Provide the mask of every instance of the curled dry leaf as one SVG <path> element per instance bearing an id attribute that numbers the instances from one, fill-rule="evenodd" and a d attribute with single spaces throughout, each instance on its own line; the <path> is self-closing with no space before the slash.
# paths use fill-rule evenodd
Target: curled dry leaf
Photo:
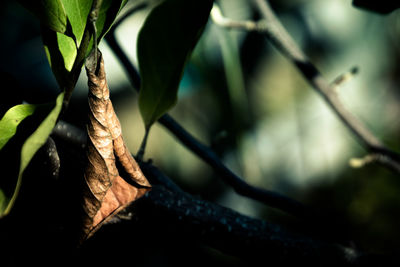
<path id="1" fill-rule="evenodd" d="M 109 91 L 105 76 L 104 63 L 100 52 L 98 51 L 98 59 L 94 61 L 96 53 L 92 53 L 88 58 L 86 66 L 89 88 L 89 119 L 87 127 L 88 137 L 87 151 L 88 163 L 84 174 L 85 184 L 83 199 L 84 218 L 83 223 L 83 236 L 82 240 L 89 238 L 102 224 L 129 204 L 144 195 L 151 187 L 147 180 L 140 169 L 137 163 L 128 150 L 122 137 L 120 123 L 114 111 L 109 95 Z M 124 170 L 124 177 L 121 177 L 116 165 L 117 160 Z"/>

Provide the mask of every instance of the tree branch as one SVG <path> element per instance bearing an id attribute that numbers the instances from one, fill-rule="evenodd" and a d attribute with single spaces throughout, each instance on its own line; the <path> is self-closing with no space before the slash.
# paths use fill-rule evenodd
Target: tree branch
<path id="1" fill-rule="evenodd" d="M 376 255 L 359 252 L 353 248 L 339 245 L 289 231 L 278 225 L 262 220 L 248 217 L 229 209 L 193 196 L 184 192 L 157 168 L 150 164 L 141 162 L 141 168 L 154 187 L 147 195 L 132 204 L 126 211 L 134 215 L 134 219 L 123 222 L 127 227 L 120 231 L 125 235 L 138 230 L 151 233 L 155 237 L 166 234 L 170 238 L 178 238 L 183 235 L 192 242 L 199 242 L 228 254 L 245 260 L 247 264 L 255 264 L 267 258 L 268 264 L 307 264 L 307 266 L 374 266 L 378 265 L 390 266 L 396 263 L 390 255 Z M 119 226 L 115 224 L 106 225 L 95 237 L 101 239 L 102 230 L 106 231 Z M 94 243 L 98 243 L 95 239 Z"/>
<path id="2" fill-rule="evenodd" d="M 177 248 L 187 246 L 186 242 L 205 245 L 243 260 L 246 265 L 256 265 L 262 260 L 272 265 L 285 264 L 299 264 L 304 263 L 308 266 L 399 266 L 398 255 L 377 255 L 360 252 L 353 248 L 322 240 L 320 236 L 314 237 L 296 233 L 270 222 L 245 216 L 232 210 L 196 197 L 184 192 L 157 168 L 147 163 L 141 163 L 141 168 L 153 185 L 153 189 L 144 197 L 133 203 L 126 212 L 133 215 L 130 220 L 117 220 L 103 227 L 79 249 L 75 248 L 74 237 L 76 233 L 75 216 L 79 216 L 79 188 L 84 170 L 84 148 L 69 137 L 65 138 L 52 133 L 58 148 L 63 170 L 58 181 L 48 176 L 50 171 L 44 170 L 42 164 L 32 164 L 26 178 L 25 197 L 20 199 L 19 206 L 11 215 L 0 221 L 0 233 L 2 240 L 3 262 L 18 265 L 27 257 L 20 257 L 22 252 L 34 262 L 51 265 L 60 260 L 70 263 L 87 262 L 92 265 L 97 262 L 102 266 L 105 262 L 110 263 L 134 261 L 147 249 L 147 255 L 153 256 L 154 246 L 166 251 L 163 244 Z M 46 153 L 38 153 L 35 157 L 36 162 L 41 162 L 47 157 Z M 166 250 L 182 258 L 181 252 L 171 249 Z M 135 251 L 138 257 L 130 258 L 131 252 Z M 46 203 L 39 209 L 37 203 Z M 327 228 L 331 232 L 337 229 Z"/>
<path id="3" fill-rule="evenodd" d="M 300 203 L 288 197 L 275 192 L 254 187 L 246 183 L 239 177 L 230 171 L 209 148 L 199 142 L 193 137 L 169 116 L 164 116 L 159 120 L 168 125 L 168 129 L 189 149 L 201 158 L 213 168 L 221 179 L 235 190 L 238 194 L 261 202 L 270 207 L 280 210 L 305 221 L 305 227 L 313 230 L 310 231 L 318 234 L 325 239 L 341 243 L 347 243 L 349 239 L 348 233 L 340 218 L 333 217 L 325 211 L 315 210 Z M 83 131 L 65 122 L 60 120 L 53 131 L 53 135 L 57 136 L 59 139 L 75 145 L 81 148 L 85 147 L 87 137 Z M 168 179 L 164 178 L 162 184 L 174 184 Z M 146 168 L 149 164 L 140 163 Z M 179 191 L 175 186 L 174 190 Z"/>
<path id="4" fill-rule="evenodd" d="M 51 137 L 48 137 L 48 138 L 42 149 L 46 154 L 48 158 L 44 163 L 49 165 L 48 166 L 54 179 L 58 179 L 59 175 L 60 167 L 60 160 L 55 142 L 54 141 Z"/>
<path id="5" fill-rule="evenodd" d="M 321 219 L 321 216 L 315 211 L 305 206 L 301 203 L 288 197 L 276 192 L 255 187 L 247 183 L 240 177 L 233 173 L 230 169 L 226 167 L 214 152 L 207 146 L 196 139 L 173 119 L 172 117 L 167 114 L 160 118 L 158 122 L 162 124 L 166 128 L 188 149 L 198 156 L 209 165 L 212 167 L 222 181 L 232 187 L 240 195 L 253 199 L 297 217 L 306 220 L 313 220 L 317 218 Z"/>
<path id="6" fill-rule="evenodd" d="M 277 18 L 266 0 L 253 0 L 255 6 L 264 19 L 258 22 L 246 21 L 235 21 L 223 17 L 217 5 L 213 7 L 212 18 L 215 23 L 223 27 L 238 29 L 249 31 L 257 31 L 265 34 L 272 44 L 287 58 L 294 63 L 294 64 L 312 86 L 321 96 L 348 129 L 354 134 L 356 138 L 368 152 L 382 155 L 382 157 L 377 157 L 376 161 L 394 171 L 400 174 L 400 155 L 386 147 L 375 135 L 366 128 L 362 122 L 346 109 L 340 100 L 336 91 L 337 83 L 329 84 L 322 75 L 298 46 Z"/>
<path id="7" fill-rule="evenodd" d="M 332 243 L 327 243 L 308 237 L 292 233 L 275 224 L 245 216 L 227 208 L 218 205 L 192 196 L 182 191 L 175 185 L 167 185 L 172 181 L 152 165 L 142 163 L 141 168 L 154 187 L 143 199 L 132 205 L 132 213 L 140 220 L 156 222 L 163 221 L 163 226 L 154 226 L 179 232 L 183 231 L 193 240 L 199 240 L 225 253 L 249 260 L 256 261 L 268 255 L 268 263 L 303 262 L 312 266 L 333 261 L 336 266 L 353 263 L 359 255 L 355 250 Z"/>
<path id="8" fill-rule="evenodd" d="M 166 234 L 168 238 L 178 239 L 184 237 L 191 242 L 199 242 L 233 256 L 255 264 L 267 256 L 269 264 L 294 264 L 305 263 L 309 266 L 375 266 L 378 262 L 382 265 L 397 262 L 389 255 L 375 255 L 357 251 L 356 249 L 323 239 L 318 232 L 311 232 L 318 237 L 310 236 L 290 231 L 279 225 L 263 220 L 252 218 L 216 204 L 191 195 L 185 192 L 168 177 L 150 163 L 140 162 L 140 166 L 143 172 L 152 185 L 152 190 L 142 198 L 132 203 L 123 213 L 134 215 L 127 219 L 117 219 L 103 226 L 98 233 L 83 246 L 83 251 L 93 249 L 98 253 L 99 248 L 104 249 L 104 243 L 100 240 L 118 239 L 120 234 L 126 236 L 136 236 L 139 231 L 144 238 L 154 239 Z M 83 154 L 83 148 L 73 140 L 71 142 L 63 137 L 58 140 L 58 134 L 54 134 L 57 141 L 65 144 L 61 145 L 64 149 L 59 153 L 66 154 Z M 69 165 L 75 165 L 84 164 L 73 156 L 70 161 L 64 161 L 62 166 L 69 169 Z M 137 239 L 135 243 L 141 244 L 142 239 Z M 115 246 L 127 246 L 117 242 Z M 83 171 L 83 166 L 77 169 Z M 73 175 L 79 177 L 79 172 Z M 338 230 L 329 228 L 330 231 Z M 118 234 L 114 234 L 117 228 Z M 64 160 L 68 158 L 63 156 Z"/>
<path id="9" fill-rule="evenodd" d="M 288 197 L 275 192 L 251 186 L 244 181 L 226 167 L 212 150 L 200 142 L 192 136 L 170 116 L 166 115 L 159 119 L 159 122 L 164 126 L 179 140 L 183 143 L 183 145 L 197 155 L 213 168 L 222 180 L 233 188 L 238 194 L 261 202 L 273 208 L 275 208 L 302 219 L 315 223 L 323 221 L 328 222 L 326 218 L 317 212 L 299 202 Z M 59 121 L 53 131 L 54 135 L 61 139 L 66 140 L 79 146 L 84 148 L 86 143 L 86 135 L 82 130 L 64 121 Z"/>
<path id="10" fill-rule="evenodd" d="M 61 120 L 59 120 L 56 125 L 52 132 L 52 134 L 57 136 L 59 138 L 74 145 L 84 148 L 86 147 L 87 137 L 87 133 L 81 129 L 71 124 Z"/>

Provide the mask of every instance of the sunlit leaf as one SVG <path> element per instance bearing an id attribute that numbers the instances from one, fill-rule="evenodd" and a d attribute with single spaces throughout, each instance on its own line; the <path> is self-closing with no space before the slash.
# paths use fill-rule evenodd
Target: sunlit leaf
<path id="1" fill-rule="evenodd" d="M 167 111 L 174 106 L 177 100 L 177 93 L 180 81 L 182 77 L 185 64 L 197 42 L 207 22 L 213 1 L 211 0 L 166 0 L 153 9 L 147 18 L 139 34 L 137 46 L 138 59 L 142 83 L 139 98 L 139 106 L 141 114 L 147 129 L 159 118 Z"/>
<path id="2" fill-rule="evenodd" d="M 21 123 L 20 122 L 33 113 L 35 109 L 35 105 L 23 104 L 12 107 L 8 110 L 0 121 L 0 151 L 8 141 L 8 140 L 14 136 L 17 130 L 17 126 Z"/>
<path id="3" fill-rule="evenodd" d="M 59 51 L 60 51 L 63 58 L 65 69 L 69 72 L 71 71 L 75 61 L 77 54 L 77 49 L 74 41 L 72 38 L 60 33 L 57 33 L 57 40 Z"/>
<path id="4" fill-rule="evenodd" d="M 32 1 L 21 0 L 22 4 L 38 16 L 42 25 L 42 34 L 45 51 L 51 67 L 62 90 L 72 90 L 77 80 L 83 63 L 86 50 L 89 45 L 90 38 L 86 38 L 84 47 L 82 43 L 83 37 L 87 28 L 86 22 L 93 1 L 76 0 Z M 46 141 L 55 124 L 61 109 L 65 93 L 61 93 L 55 103 L 47 105 L 31 105 L 32 109 L 30 114 L 23 114 L 12 121 L 7 119 L 2 120 L 4 132 L 1 136 L 0 142 L 1 148 L 7 147 L 1 150 L 1 158 L 5 163 L 8 159 L 8 153 L 17 155 L 9 158 L 18 164 L 18 168 L 10 168 L 10 174 L 15 169 L 15 175 L 7 175 L 0 183 L 0 217 L 8 214 L 18 194 L 23 173 L 36 152 Z M 101 38 L 110 28 L 120 10 L 126 2 L 125 0 L 118 1 L 104 0 L 100 10 L 97 25 L 98 34 Z M 16 129 L 20 121 L 29 116 L 31 120 L 20 128 Z M 9 145 L 8 141 L 18 134 L 18 138 L 13 139 L 13 143 Z M 2 184 L 3 181 L 12 181 L 7 183 L 6 189 Z M 84 52 L 79 54 L 79 50 Z"/>
<path id="5" fill-rule="evenodd" d="M 84 60 L 85 55 L 89 54 L 92 48 L 92 38 L 86 38 L 82 44 L 84 34 L 87 29 L 87 21 L 92 5 L 93 0 L 61 0 L 64 4 L 67 16 L 72 29 L 72 34 L 67 32 L 63 34 L 55 32 L 45 27 L 42 27 L 42 37 L 47 57 L 59 85 L 62 89 L 69 88 L 74 86 L 81 70 Z M 99 11 L 98 18 L 96 24 L 98 40 L 99 42 L 113 24 L 119 12 L 126 2 L 125 0 L 103 0 L 102 5 Z M 80 49 L 84 50 L 84 54 L 79 54 Z"/>
<path id="6" fill-rule="evenodd" d="M 62 33 L 66 32 L 67 22 L 67 18 L 65 10 L 61 0 L 18 0 L 24 7 L 31 11 L 34 15 L 38 17 L 42 24 L 54 31 Z"/>
<path id="7" fill-rule="evenodd" d="M 91 9 L 92 4 L 93 0 L 62 0 L 68 19 L 71 25 L 72 31 L 74 35 L 77 42 L 77 45 L 79 48 L 85 29 L 88 15 Z"/>
<path id="8" fill-rule="evenodd" d="M 61 110 L 64 94 L 62 92 L 57 98 L 55 102 L 53 103 L 41 105 L 35 105 L 34 111 L 30 117 L 28 117 L 33 119 L 23 128 L 18 127 L 17 134 L 22 131 L 21 135 L 28 137 L 24 140 L 18 140 L 16 146 L 11 149 L 15 150 L 16 147 L 21 149 L 18 151 L 12 151 L 17 155 L 17 159 L 11 157 L 11 152 L 9 156 L 8 154 L 11 150 L 4 149 L 0 150 L 2 162 L 7 160 L 15 162 L 16 161 L 20 163 L 15 177 L 11 177 L 7 175 L 2 175 L 2 179 L 10 181 L 11 180 L 15 181 L 15 188 L 9 197 L 1 187 L 0 198 L 2 201 L 0 204 L 1 209 L 0 212 L 0 217 L 7 215 L 13 206 L 18 195 L 22 180 L 22 176 L 26 168 L 39 148 L 45 143 L 55 125 L 56 121 Z"/>
<path id="9" fill-rule="evenodd" d="M 61 89 L 68 87 L 69 83 L 73 82 L 69 77 L 69 73 L 70 71 L 66 68 L 71 64 L 70 60 L 74 57 L 74 52 L 67 48 L 63 48 L 64 44 L 59 43 L 59 38 L 58 33 L 55 32 L 46 28 L 42 27 L 42 38 L 44 47 L 46 54 L 48 60 L 52 70 Z M 61 36 L 60 40 L 64 39 Z M 66 52 L 70 50 L 70 53 Z M 61 46 L 62 52 L 60 49 Z"/>

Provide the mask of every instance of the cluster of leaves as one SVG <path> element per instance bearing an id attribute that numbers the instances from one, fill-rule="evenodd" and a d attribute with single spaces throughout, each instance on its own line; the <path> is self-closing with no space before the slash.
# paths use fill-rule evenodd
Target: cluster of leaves
<path id="1" fill-rule="evenodd" d="M 18 193 L 23 173 L 32 158 L 37 151 L 46 141 L 59 117 L 61 110 L 66 107 L 70 96 L 75 86 L 85 60 L 92 48 L 93 42 L 91 27 L 90 14 L 93 10 L 95 0 L 40 0 L 35 1 L 19 0 L 21 4 L 32 12 L 41 21 L 43 43 L 49 63 L 60 87 L 61 91 L 55 102 L 47 104 L 23 104 L 12 107 L 0 121 L 0 153 L 5 154 L 15 145 L 11 140 L 22 131 L 29 133 L 17 143 L 17 158 L 10 159 L 20 163 L 17 175 L 3 178 L 15 181 L 14 190 L 3 190 L 0 183 L 0 218 L 9 213 Z M 139 35 L 137 47 L 142 86 L 139 97 L 139 107 L 147 132 L 153 123 L 174 106 L 177 100 L 177 93 L 184 67 L 206 24 L 214 0 L 191 1 L 183 0 L 164 0 L 151 11 Z M 110 0 L 102 0 L 96 21 L 97 39 L 99 42 L 110 28 L 127 0 L 114 1 Z M 22 128 L 18 125 L 29 117 L 34 119 L 34 123 L 29 124 L 29 129 Z M 41 116 L 34 116 L 40 111 Z"/>
<path id="2" fill-rule="evenodd" d="M 9 177 L 3 177 L 5 183 L 14 185 L 12 190 L 7 185 L 5 190 L 0 184 L 0 217 L 9 213 L 18 194 L 23 173 L 36 152 L 46 141 L 55 125 L 63 106 L 66 102 L 75 86 L 83 65 L 85 57 L 91 49 L 92 41 L 88 24 L 88 16 L 92 6 L 93 0 L 39 0 L 35 1 L 22 0 L 18 1 L 36 16 L 41 23 L 43 43 L 50 65 L 59 85 L 61 92 L 52 103 L 42 104 L 23 104 L 15 106 L 9 109 L 0 121 L 1 155 L 9 161 L 20 162 L 15 175 L 11 171 Z M 99 13 L 96 25 L 99 41 L 111 26 L 121 8 L 125 5 L 126 0 L 116 1 L 104 0 Z M 18 152 L 15 158 L 7 158 L 8 152 L 17 150 Z M 18 126 L 22 123 L 31 117 L 30 124 L 25 127 Z M 14 142 L 10 142 L 17 134 L 25 136 Z"/>

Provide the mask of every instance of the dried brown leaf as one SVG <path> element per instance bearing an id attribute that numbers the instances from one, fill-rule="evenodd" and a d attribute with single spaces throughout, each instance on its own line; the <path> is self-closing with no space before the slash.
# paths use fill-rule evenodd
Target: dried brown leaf
<path id="1" fill-rule="evenodd" d="M 137 163 L 128 150 L 122 136 L 120 123 L 115 113 L 109 96 L 109 92 L 104 69 L 104 62 L 100 52 L 98 52 L 99 57 L 97 61 L 94 60 L 94 52 L 89 57 L 86 66 L 86 72 L 88 77 L 89 91 L 89 118 L 87 127 L 88 137 L 87 153 L 88 161 L 84 176 L 86 182 L 84 190 L 83 199 L 84 220 L 83 221 L 83 240 L 91 236 L 105 222 L 114 215 L 131 203 L 145 194 L 151 187 L 147 180 L 140 169 Z M 116 160 L 120 163 L 128 177 L 121 177 L 116 166 Z"/>

